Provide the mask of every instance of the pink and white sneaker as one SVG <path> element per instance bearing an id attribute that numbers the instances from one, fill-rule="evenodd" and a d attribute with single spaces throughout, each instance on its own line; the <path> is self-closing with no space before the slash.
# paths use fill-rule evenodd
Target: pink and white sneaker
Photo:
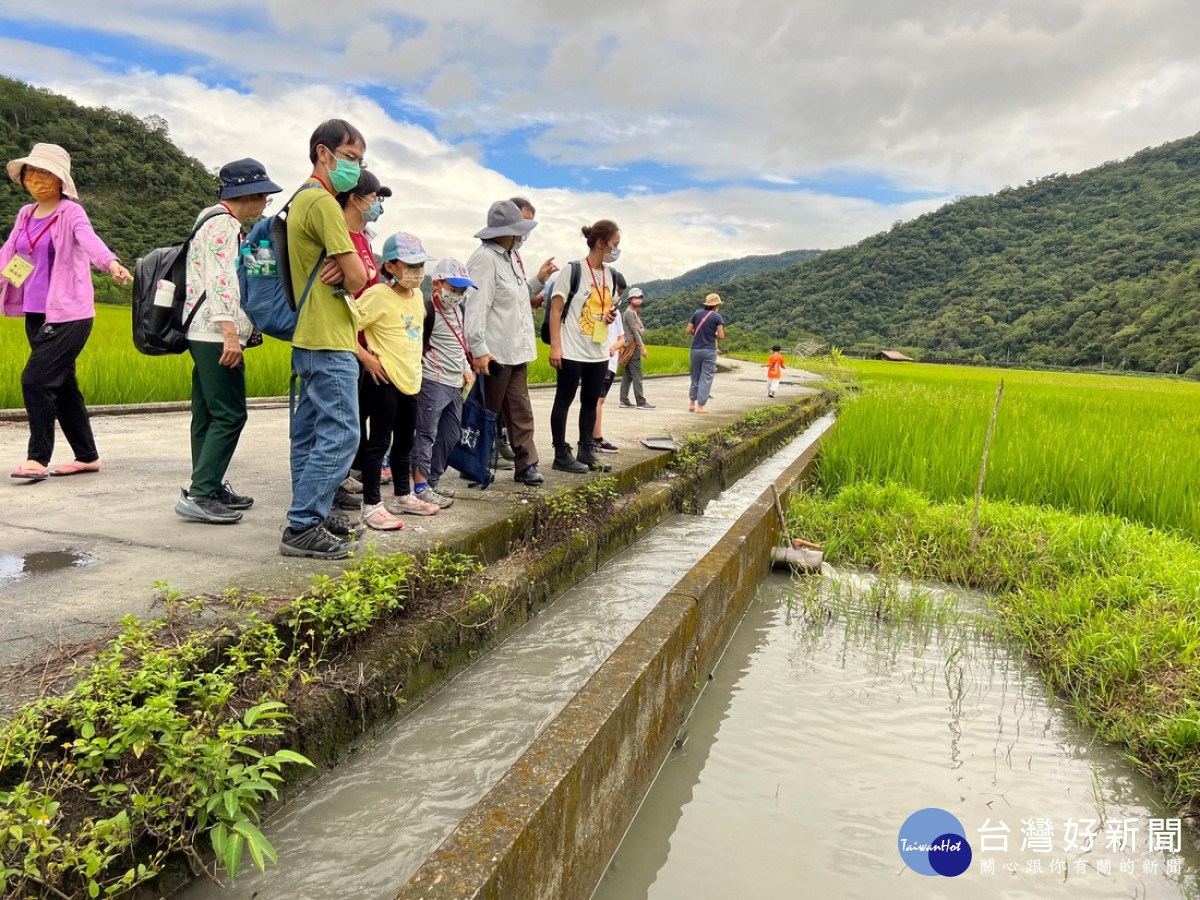
<path id="1" fill-rule="evenodd" d="M 384 502 L 376 505 L 365 508 L 363 512 L 363 523 L 372 529 L 382 531 L 403 529 L 403 523 L 399 518 L 387 509 Z"/>

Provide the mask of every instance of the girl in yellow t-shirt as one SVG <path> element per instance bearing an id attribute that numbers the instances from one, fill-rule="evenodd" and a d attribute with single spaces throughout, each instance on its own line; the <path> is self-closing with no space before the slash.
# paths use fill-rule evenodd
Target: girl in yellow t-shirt
<path id="1" fill-rule="evenodd" d="M 435 515 L 440 506 L 417 499 L 411 488 L 409 462 L 415 434 L 416 396 L 421 388 L 423 339 L 424 300 L 420 287 L 424 278 L 424 263 L 430 259 L 417 236 L 402 231 L 387 237 L 382 250 L 384 283 L 369 287 L 356 301 L 360 328 L 371 352 L 377 355 L 388 378 L 377 385 L 373 379 L 364 379 L 360 393 L 363 416 L 370 418 L 370 433 L 362 457 L 363 521 L 367 526 L 380 530 L 400 529 L 399 514 Z M 380 488 L 381 464 L 390 442 L 394 496 L 383 503 Z"/>

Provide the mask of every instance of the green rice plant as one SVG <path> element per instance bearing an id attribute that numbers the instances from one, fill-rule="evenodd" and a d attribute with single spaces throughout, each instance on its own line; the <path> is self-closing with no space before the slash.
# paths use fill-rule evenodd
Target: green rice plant
<path id="1" fill-rule="evenodd" d="M 191 395 L 192 362 L 190 355 L 151 357 L 139 353 L 132 344 L 132 307 L 97 304 L 93 331 L 76 367 L 82 393 L 89 404 L 130 404 L 189 400 Z M 288 394 L 291 352 L 290 344 L 267 337 L 262 345 L 245 352 L 247 392 L 250 397 L 276 397 Z M 23 319 L 0 318 L 0 408 L 23 408 L 20 376 L 29 352 Z M 645 374 L 688 372 L 689 360 L 687 349 L 671 347 L 649 347 L 649 357 L 642 362 Z M 529 369 L 529 383 L 554 383 L 557 374 L 548 361 L 549 347 L 538 343 L 539 358 Z"/>
<path id="2" fill-rule="evenodd" d="M 981 453 L 997 385 L 1002 377 L 1006 384 L 988 462 L 984 497 L 1130 518 L 1155 527 L 1176 529 L 1200 539 L 1200 455 L 1193 452 L 1200 434 L 1200 384 L 1164 379 L 1016 371 L 945 366 L 857 361 L 853 364 L 862 390 L 843 399 L 838 428 L 823 449 L 820 462 L 820 482 L 831 491 L 861 480 L 903 483 L 935 499 L 950 500 L 973 495 L 978 477 Z"/>

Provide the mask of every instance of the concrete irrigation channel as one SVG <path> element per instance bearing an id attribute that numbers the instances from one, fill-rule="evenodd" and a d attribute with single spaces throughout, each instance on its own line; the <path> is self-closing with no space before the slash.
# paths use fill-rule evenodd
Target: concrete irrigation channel
<path id="1" fill-rule="evenodd" d="M 522 771 L 536 784 L 572 784 L 589 772 L 575 790 L 599 790 L 607 803 L 619 802 L 622 814 L 602 813 L 607 824 L 599 844 L 587 836 L 573 851 L 589 862 L 511 857 L 506 864 L 526 873 L 578 871 L 582 877 L 543 888 L 498 874 L 501 897 L 586 896 L 621 832 L 678 729 L 679 721 L 769 565 L 778 525 L 768 485 L 792 486 L 815 456 L 817 439 L 831 420 L 812 422 L 829 404 L 824 396 L 798 404 L 786 417 L 757 436 L 712 455 L 700 472 L 684 476 L 644 471 L 609 519 L 568 545 L 488 580 L 493 604 L 511 611 L 478 634 L 447 624 L 425 627 L 417 655 L 411 637 L 361 648 L 363 683 L 352 700 L 335 691 L 319 692 L 297 707 L 289 745 L 326 765 L 341 758 L 342 764 L 298 793 L 266 826 L 281 860 L 264 875 L 246 870 L 229 889 L 198 881 L 183 897 L 327 896 L 333 881 L 344 896 L 389 897 L 467 812 L 448 848 L 478 815 L 469 808 L 493 783 L 502 795 Z M 476 855 L 454 853 L 453 871 L 414 876 L 418 897 L 435 881 L 445 896 L 486 896 L 466 890 L 462 881 L 480 860 L 500 859 L 493 843 Z M 739 517 L 712 503 L 719 523 L 677 513 L 696 512 L 728 485 L 736 483 L 738 512 L 750 502 L 750 513 Z M 531 818 L 514 838 L 518 846 L 563 847 L 559 822 L 533 840 L 539 821 Z M 395 721 L 396 695 L 423 700 L 431 687 L 476 660 L 467 671 L 421 706 L 409 704 Z M 476 549 L 501 546 L 518 527 L 512 524 L 476 537 Z M 547 648 L 549 661 L 511 662 L 529 641 Z M 624 576 L 612 576 L 608 568 L 649 543 L 651 563 L 626 558 Z M 568 790 L 571 810 L 595 812 L 598 797 L 585 800 Z M 527 626 L 479 659 L 480 652 L 543 609 Z M 524 792 L 504 814 L 533 810 L 532 797 Z M 366 729 L 372 732 L 346 756 L 347 737 Z M 630 709 L 631 692 L 643 698 L 641 709 Z M 587 733 L 603 719 L 602 738 Z M 580 821 L 581 836 L 596 824 Z M 492 827 L 489 842 L 501 839 Z"/>
<path id="2" fill-rule="evenodd" d="M 732 486 L 709 504 L 697 499 L 719 487 L 680 477 L 647 483 L 593 536 L 539 564 L 540 576 L 520 576 L 521 590 L 557 577 L 562 587 L 554 603 L 421 706 L 358 744 L 355 753 L 283 808 L 267 825 L 280 862 L 265 873 L 244 872 L 229 889 L 199 882 L 183 894 L 189 900 L 272 896 L 325 897 L 334 883 L 342 896 L 389 898 L 458 823 L 460 836 L 480 812 L 470 809 L 495 784 L 489 799 L 510 789 L 513 777 L 530 779 L 504 808 L 510 826 L 520 812 L 544 811 L 523 823 L 520 836 L 496 831 L 496 812 L 482 813 L 489 840 L 475 855 L 449 851 L 454 835 L 436 855 L 439 867 L 452 857 L 454 871 L 431 874 L 445 896 L 481 896 L 465 886 L 466 869 L 502 858 L 496 841 L 560 849 L 564 826 L 582 837 L 572 860 L 511 858 L 508 863 L 524 874 L 579 870 L 581 879 L 540 886 L 497 873 L 499 897 L 586 895 L 588 878 L 597 875 L 677 731 L 680 720 L 766 570 L 777 524 L 769 487 L 793 484 L 815 455 L 817 441 L 832 419 L 808 423 L 821 404 L 815 403 L 805 412 L 734 448 L 721 482 Z M 528 789 L 552 784 L 566 790 L 570 810 L 582 813 L 616 802 L 621 810 L 602 812 L 607 828 L 596 838 L 596 822 L 563 823 L 564 811 L 534 800 Z M 591 555 L 602 546 L 608 559 L 602 565 Z M 641 698 L 637 711 L 627 706 L 634 695 Z M 328 720 L 313 729 L 328 734 Z"/>
<path id="3" fill-rule="evenodd" d="M 678 580 L 550 724 L 395 896 L 404 898 L 587 898 L 670 749 L 685 738 L 681 731 L 690 708 L 771 565 L 771 551 L 780 536 L 772 491 L 764 489 L 702 558 Z M 824 434 L 832 420 L 818 420 L 795 459 L 772 481 L 783 500 L 810 475 Z"/>

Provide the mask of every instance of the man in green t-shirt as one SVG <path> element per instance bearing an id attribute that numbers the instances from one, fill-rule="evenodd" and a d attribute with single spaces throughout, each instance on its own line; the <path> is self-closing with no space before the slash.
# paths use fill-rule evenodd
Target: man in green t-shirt
<path id="1" fill-rule="evenodd" d="M 287 214 L 288 257 L 295 297 L 302 296 L 311 271 L 324 259 L 321 270 L 301 308 L 293 339 L 292 367 L 301 380 L 297 407 L 291 423 L 291 469 L 293 497 L 280 547 L 282 555 L 330 559 L 347 557 L 354 531 L 344 517 L 329 516 L 335 491 L 347 472 L 359 443 L 357 325 L 347 298 L 365 286 L 366 270 L 353 244 L 336 194 L 356 186 L 364 162 L 365 140 L 359 131 L 344 120 L 332 119 L 319 125 L 310 138 L 311 177 L 307 184 L 321 187 L 300 191 L 292 201 Z"/>

